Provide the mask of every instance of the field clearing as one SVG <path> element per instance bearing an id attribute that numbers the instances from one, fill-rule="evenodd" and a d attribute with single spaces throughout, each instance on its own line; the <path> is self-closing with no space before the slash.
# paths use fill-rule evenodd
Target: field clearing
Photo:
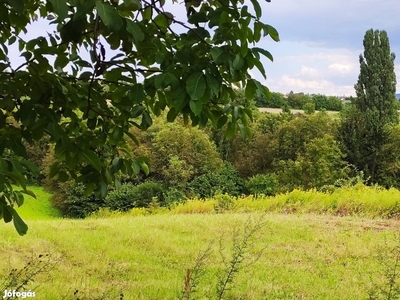
<path id="1" fill-rule="evenodd" d="M 30 186 L 29 189 L 35 193 L 36 199 L 28 195 L 24 195 L 25 201 L 24 199 L 24 204 L 20 207 L 16 207 L 17 212 L 18 212 L 22 219 L 27 220 L 48 220 L 56 218 L 61 218 L 61 213 L 56 209 L 52 205 L 50 201 L 51 194 L 44 191 L 43 188 L 35 186 Z"/>
<path id="2" fill-rule="evenodd" d="M 198 255 L 213 241 L 212 251 L 204 266 L 205 271 L 193 299 L 215 299 L 216 274 L 224 269 L 219 252 L 221 236 L 224 253 L 229 259 L 233 229 L 242 229 L 249 218 L 256 220 L 263 216 L 265 224 L 254 236 L 254 242 L 243 264 L 254 263 L 239 272 L 225 299 L 367 299 L 372 283 L 384 285 L 381 266 L 377 258 L 377 254 L 386 255 L 396 245 L 395 235 L 398 231 L 399 221 L 305 214 L 253 213 L 244 213 L 128 216 L 79 220 L 58 219 L 52 220 L 30 220 L 28 235 L 19 237 L 11 224 L 0 226 L 0 261 L 0 284 L 13 268 L 23 269 L 27 261 L 37 262 L 39 254 L 46 255 L 39 260 L 56 262 L 47 272 L 37 275 L 35 282 L 27 287 L 35 291 L 38 299 L 117 299 L 122 292 L 125 299 L 177 299 L 184 286 L 184 279 L 187 269 L 192 269 Z M 265 248 L 258 260 L 254 262 L 255 252 Z M 390 263 L 389 255 L 386 261 Z"/>

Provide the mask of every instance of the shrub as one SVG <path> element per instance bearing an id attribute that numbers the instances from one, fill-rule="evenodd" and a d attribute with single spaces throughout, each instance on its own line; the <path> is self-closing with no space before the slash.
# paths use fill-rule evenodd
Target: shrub
<path id="1" fill-rule="evenodd" d="M 108 194 L 106 197 L 106 206 L 110 208 L 111 210 L 128 211 L 134 207 L 133 199 L 134 195 L 134 190 L 135 186 L 130 183 L 126 183 L 121 185 L 121 187 L 110 192 Z"/>
<path id="2" fill-rule="evenodd" d="M 128 211 L 133 208 L 138 207 L 147 207 L 153 202 L 153 198 L 157 197 L 157 201 L 162 205 L 165 205 L 164 195 L 163 197 L 164 189 L 160 183 L 149 181 L 135 186 L 129 183 L 123 184 L 120 188 L 110 192 L 106 198 L 106 204 L 111 210 Z"/>
<path id="3" fill-rule="evenodd" d="M 234 209 L 235 203 L 237 199 L 227 194 L 223 194 L 219 192 L 214 196 L 214 198 L 217 202 L 215 206 L 214 205 L 214 210 L 218 213 L 222 213 L 225 211 L 231 210 Z"/>
<path id="4" fill-rule="evenodd" d="M 303 107 L 303 109 L 306 115 L 307 114 L 311 114 L 315 113 L 315 104 L 310 102 L 307 102 Z"/>
<path id="5" fill-rule="evenodd" d="M 85 195 L 85 187 L 82 183 L 76 184 L 69 182 L 63 184 L 59 184 L 59 191 L 53 196 L 51 200 L 54 206 L 62 212 L 64 216 L 68 217 L 79 218 L 83 218 L 105 206 L 105 202 L 104 199 L 97 198 L 94 194 L 88 195 L 90 196 Z"/>
<path id="6" fill-rule="evenodd" d="M 135 187 L 134 192 L 134 207 L 146 207 L 151 203 L 153 202 L 153 197 L 157 197 L 158 202 L 162 205 L 165 205 L 164 192 L 165 192 L 162 184 L 161 184 L 157 182 L 148 181 L 140 184 Z"/>
<path id="7" fill-rule="evenodd" d="M 195 194 L 202 198 L 212 197 L 217 191 L 222 193 L 226 193 L 233 196 L 237 196 L 241 194 L 243 190 L 243 182 L 238 173 L 232 165 L 228 163 L 224 163 L 223 167 L 221 172 L 208 172 L 195 178 L 194 180 L 189 183 L 189 189 Z"/>
<path id="8" fill-rule="evenodd" d="M 168 205 L 170 205 L 174 203 L 178 203 L 183 201 L 186 200 L 186 196 L 184 192 L 180 190 L 174 188 L 170 188 L 165 192 L 164 196 L 165 202 Z"/>
<path id="9" fill-rule="evenodd" d="M 347 168 L 343 158 L 343 153 L 341 152 L 337 143 L 331 135 L 325 135 L 324 137 L 311 140 L 310 142 L 304 143 L 302 152 L 299 151 L 295 160 L 289 159 L 285 161 L 280 161 L 278 167 L 277 176 L 279 187 L 283 191 L 290 191 L 294 189 L 302 189 L 307 190 L 313 188 L 319 189 L 326 185 L 334 184 L 338 179 L 347 178 Z"/>
<path id="10" fill-rule="evenodd" d="M 250 178 L 246 183 L 246 187 L 249 193 L 255 195 L 262 194 L 270 196 L 271 195 L 275 195 L 276 191 L 276 179 L 272 176 L 267 174 L 263 175 L 264 174 L 259 174 Z"/>
<path id="11" fill-rule="evenodd" d="M 161 182 L 166 186 L 182 190 L 187 189 L 187 183 L 197 176 L 201 175 L 205 173 L 219 171 L 222 165 L 222 161 L 219 156 L 216 147 L 205 132 L 197 128 L 178 123 L 166 123 L 156 118 L 156 126 L 147 132 L 140 138 L 141 146 L 132 145 L 133 154 L 137 156 L 145 156 L 149 158 L 150 178 L 155 181 Z"/>

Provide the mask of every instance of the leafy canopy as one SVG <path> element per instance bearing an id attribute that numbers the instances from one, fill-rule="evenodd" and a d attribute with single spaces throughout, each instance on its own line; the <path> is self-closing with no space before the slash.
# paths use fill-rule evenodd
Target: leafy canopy
<path id="1" fill-rule="evenodd" d="M 391 52 L 390 47 L 389 39 L 386 31 L 382 31 L 370 29 L 365 34 L 363 42 L 364 46 L 364 55 L 360 55 L 360 73 L 355 88 L 357 97 L 353 102 L 354 106 L 344 113 L 342 119 L 342 124 L 340 130 L 340 137 L 345 148 L 346 160 L 358 170 L 363 171 L 364 175 L 374 184 L 377 183 L 385 186 L 389 185 L 381 180 L 382 176 L 387 170 L 383 170 L 385 158 L 381 155 L 384 153 L 385 144 L 389 142 L 388 128 L 399 123 L 397 109 L 398 101 L 395 95 L 396 91 L 396 75 L 394 69 L 395 54 Z"/>
<path id="2" fill-rule="evenodd" d="M 209 120 L 221 127 L 228 123 L 228 137 L 243 127 L 251 117 L 250 110 L 229 104 L 235 93 L 234 85 L 244 88 L 246 96 L 251 98 L 257 94 L 265 94 L 269 91 L 248 73 L 255 66 L 265 78 L 265 71 L 260 61 L 261 54 L 272 60 L 271 54 L 266 50 L 253 46 L 264 36 L 268 35 L 275 41 L 279 40 L 277 30 L 261 21 L 262 10 L 258 0 L 251 0 L 252 7 L 248 7 L 243 0 L 219 0 L 185 1 L 186 15 L 183 20 L 172 14 L 181 1 L 149 0 L 5 0 L 0 7 L 1 24 L 0 30 L 0 217 L 6 222 L 13 220 L 18 233 L 25 234 L 28 228 L 12 207 L 23 203 L 23 193 L 31 194 L 25 183 L 24 172 L 38 172 L 34 166 L 21 158 L 4 155 L 9 152 L 19 157 L 25 157 L 25 143 L 31 143 L 47 135 L 53 144 L 57 161 L 51 168 L 51 174 L 63 182 L 71 178 L 86 185 L 86 195 L 95 192 L 102 197 L 106 196 L 108 183 L 119 185 L 120 171 L 131 175 L 149 171 L 144 159 L 131 157 L 124 136 L 137 140 L 128 130 L 132 125 L 145 130 L 152 124 L 152 115 L 160 115 L 163 110 L 168 111 L 167 119 L 172 122 L 180 114 L 190 124 L 204 126 Z M 46 17 L 57 28 L 54 32 L 27 40 L 20 34 L 29 32 L 29 24 Z M 9 51 L 18 51 L 26 62 L 14 67 L 9 58 Z M 22 187 L 21 191 L 15 190 L 14 185 Z"/>

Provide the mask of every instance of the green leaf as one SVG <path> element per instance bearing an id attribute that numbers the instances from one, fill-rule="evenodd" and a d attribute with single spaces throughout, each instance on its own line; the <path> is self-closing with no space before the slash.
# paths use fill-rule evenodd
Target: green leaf
<path id="1" fill-rule="evenodd" d="M 235 106 L 233 110 L 233 116 L 235 120 L 236 118 L 236 120 L 242 117 L 242 109 L 239 107 Z"/>
<path id="2" fill-rule="evenodd" d="M 13 208 L 8 205 L 3 205 L 0 201 L 0 204 L 2 208 L 2 212 L 3 218 L 5 223 L 8 223 L 12 221 L 12 214 L 9 210 Z"/>
<path id="3" fill-rule="evenodd" d="M 106 25 L 109 30 L 114 31 L 119 31 L 123 25 L 123 21 L 117 10 L 113 7 L 107 3 L 102 3 L 101 1 L 97 1 L 96 4 L 96 8 L 99 15 L 104 24 Z"/>
<path id="4" fill-rule="evenodd" d="M 243 108 L 243 112 L 247 115 L 252 122 L 253 122 L 253 119 L 252 110 L 248 108 Z"/>
<path id="5" fill-rule="evenodd" d="M 67 17 L 68 13 L 68 9 L 67 2 L 64 0 L 50 0 L 51 3 L 55 12 L 59 17 L 59 19 L 63 20 L 64 19 Z"/>
<path id="6" fill-rule="evenodd" d="M 280 41 L 279 34 L 275 28 L 269 25 L 264 24 L 264 36 L 268 35 L 269 34 L 274 41 L 278 42 Z"/>
<path id="7" fill-rule="evenodd" d="M 236 132 L 236 123 L 230 122 L 229 122 L 227 127 L 226 134 L 226 138 L 229 140 L 233 138 Z"/>
<path id="8" fill-rule="evenodd" d="M 150 5 L 146 7 L 142 10 L 142 16 L 143 20 L 150 20 L 152 16 L 152 8 Z"/>
<path id="9" fill-rule="evenodd" d="M 101 198 L 105 198 L 107 194 L 108 184 L 107 180 L 103 179 L 101 179 L 99 183 L 99 188 L 100 196 Z"/>
<path id="10" fill-rule="evenodd" d="M 195 27 L 197 28 L 192 28 L 188 33 L 187 35 L 188 39 L 192 40 L 196 40 L 196 41 L 205 39 L 210 38 L 210 32 L 205 29 L 201 27 Z"/>
<path id="11" fill-rule="evenodd" d="M 133 134 L 128 131 L 124 133 L 138 146 L 139 145 L 139 141 L 138 140 Z"/>
<path id="12" fill-rule="evenodd" d="M 244 126 L 241 124 L 238 125 L 238 126 L 241 133 L 243 139 L 251 138 L 251 131 L 248 127 Z"/>
<path id="13" fill-rule="evenodd" d="M 144 40 L 145 36 L 139 25 L 135 22 L 131 20 L 127 19 L 127 30 L 133 37 L 136 43 L 140 42 Z"/>
<path id="14" fill-rule="evenodd" d="M 128 95 L 133 104 L 138 104 L 142 102 L 145 97 L 144 89 L 142 84 L 135 84 L 130 90 Z"/>
<path id="15" fill-rule="evenodd" d="M 18 207 L 20 207 L 24 202 L 24 198 L 21 192 L 19 191 L 15 191 L 13 192 L 15 200 L 15 201 Z"/>
<path id="16" fill-rule="evenodd" d="M 203 104 L 199 101 L 190 100 L 190 101 L 189 105 L 192 112 L 197 116 L 199 116 L 202 111 L 203 107 Z"/>
<path id="17" fill-rule="evenodd" d="M 257 91 L 257 86 L 254 80 L 255 79 L 249 79 L 248 81 L 247 79 L 247 84 L 245 90 L 245 95 L 248 100 L 253 99 Z"/>
<path id="18" fill-rule="evenodd" d="M 265 56 L 273 62 L 273 58 L 272 54 L 268 51 L 264 49 L 256 47 L 252 48 L 252 50 L 253 54 L 254 52 L 263 54 Z"/>
<path id="19" fill-rule="evenodd" d="M 140 173 L 141 168 L 139 163 L 137 163 L 139 162 L 135 160 L 132 162 L 132 166 L 131 166 L 133 174 L 136 175 Z"/>
<path id="20" fill-rule="evenodd" d="M 24 7 L 24 2 L 21 0 L 9 0 L 7 1 L 14 11 L 15 11 L 20 14 L 22 14 L 24 10 L 25 6 Z"/>
<path id="21" fill-rule="evenodd" d="M 70 61 L 66 55 L 62 54 L 63 55 L 57 55 L 57 56 L 54 63 L 55 68 L 59 68 L 58 67 L 62 69 L 67 65 Z"/>
<path id="22" fill-rule="evenodd" d="M 143 112 L 144 111 L 144 107 L 141 105 L 137 105 L 133 107 L 131 111 L 131 116 L 132 118 L 136 118 L 140 116 Z"/>
<path id="23" fill-rule="evenodd" d="M 217 125 L 217 129 L 219 129 L 223 127 L 226 123 L 228 121 L 228 117 L 225 115 L 221 116 L 218 120 Z"/>
<path id="24" fill-rule="evenodd" d="M 259 2 L 258 4 L 258 0 L 250 0 L 253 5 L 254 9 L 254 10 L 256 13 L 257 18 L 260 18 L 261 16 L 261 7 Z"/>
<path id="25" fill-rule="evenodd" d="M 123 159 L 119 157 L 115 157 L 112 161 L 112 165 L 111 170 L 112 173 L 117 173 L 122 167 L 123 163 Z"/>
<path id="26" fill-rule="evenodd" d="M 189 95 L 193 100 L 197 100 L 201 98 L 204 94 L 206 89 L 206 81 L 203 73 L 199 72 L 199 73 L 192 74 L 188 79 L 186 83 L 186 90 Z"/>
<path id="27" fill-rule="evenodd" d="M 99 158 L 95 152 L 91 150 L 87 149 L 83 149 L 82 151 L 82 155 L 84 159 L 85 162 L 92 166 L 98 171 L 100 172 L 102 168 L 101 162 Z"/>
<path id="28" fill-rule="evenodd" d="M 132 11 L 136 11 L 142 8 L 142 4 L 140 0 L 125 0 L 124 2 L 124 6 Z"/>
<path id="29" fill-rule="evenodd" d="M 22 174 L 14 172 L 7 172 L 3 174 L 5 175 L 11 179 L 12 183 L 21 186 L 25 191 L 26 189 L 26 182 L 25 178 Z"/>
<path id="30" fill-rule="evenodd" d="M 220 89 L 220 84 L 219 84 L 217 79 L 211 73 L 207 72 L 205 76 L 206 78 L 207 84 L 209 87 L 213 95 L 214 94 L 216 97 L 219 93 Z"/>
<path id="31" fill-rule="evenodd" d="M 95 187 L 95 183 L 93 181 L 92 183 L 88 183 L 86 186 L 84 193 L 85 196 L 87 196 L 91 195 L 94 191 Z"/>
<path id="32" fill-rule="evenodd" d="M 27 233 L 28 227 L 15 210 L 15 209 L 11 207 L 7 207 L 11 213 L 12 215 L 14 227 L 15 227 L 19 235 L 24 235 Z"/>
<path id="33" fill-rule="evenodd" d="M 40 173 L 40 169 L 33 163 L 29 161 L 25 160 L 21 160 L 20 163 L 24 168 L 30 172 L 35 176 L 39 176 Z"/>
<path id="34" fill-rule="evenodd" d="M 60 167 L 59 162 L 55 162 L 55 163 L 51 165 L 49 172 L 49 178 L 53 178 L 60 170 Z"/>
<path id="35" fill-rule="evenodd" d="M 169 122 L 173 122 L 176 118 L 178 114 L 178 111 L 174 108 L 176 107 L 173 107 L 168 111 L 167 116 L 167 121 Z"/>
<path id="36" fill-rule="evenodd" d="M 73 20 L 85 19 L 86 15 L 92 12 L 95 5 L 95 1 L 93 0 L 86 0 L 84 1 L 80 1 L 84 3 L 80 3 L 78 2 L 76 6 L 77 10 L 74 14 L 73 16 Z"/>
<path id="37" fill-rule="evenodd" d="M 58 173 L 58 180 L 61 182 L 65 182 L 69 180 L 69 177 L 68 173 L 64 170 L 60 170 Z"/>
<path id="38" fill-rule="evenodd" d="M 147 112 L 149 111 L 144 110 L 142 116 L 142 120 L 141 125 L 142 129 L 146 129 L 150 127 L 152 125 L 152 121 L 153 122 L 151 117 L 149 113 Z"/>
<path id="39" fill-rule="evenodd" d="M 188 22 L 192 24 L 196 24 L 205 22 L 209 21 L 207 20 L 207 16 L 205 12 L 199 11 L 201 12 L 196 12 L 190 15 L 188 19 Z"/>
<path id="40" fill-rule="evenodd" d="M 239 70 L 243 67 L 244 63 L 245 62 L 243 58 L 238 54 L 233 61 L 233 66 L 234 70 Z"/>
<path id="41" fill-rule="evenodd" d="M 165 27 L 169 25 L 171 20 L 167 18 L 164 14 L 158 14 L 153 20 L 154 23 L 159 27 Z"/>
<path id="42" fill-rule="evenodd" d="M 24 157 L 26 156 L 26 150 L 24 146 L 21 142 L 21 138 L 16 135 L 11 135 L 9 139 L 10 145 L 11 148 L 13 152 L 19 156 Z"/>
<path id="43" fill-rule="evenodd" d="M 258 95 L 267 97 L 268 100 L 270 98 L 270 94 L 269 89 L 260 83 L 259 81 L 255 80 L 254 81 L 256 85 L 257 89 L 256 93 L 258 94 Z"/>
<path id="44" fill-rule="evenodd" d="M 258 1 L 259 0 L 251 0 L 252 3 L 256 14 L 257 18 L 260 18 L 262 14 L 261 6 L 260 5 Z"/>
<path id="45" fill-rule="evenodd" d="M 147 176 L 149 173 L 149 168 L 147 164 L 143 161 L 139 161 L 139 164 L 141 168 L 145 174 Z"/>
<path id="46" fill-rule="evenodd" d="M 221 63 L 225 61 L 224 52 L 221 48 L 215 47 L 210 50 L 210 51 L 212 59 L 218 64 L 219 63 Z"/>
<path id="47" fill-rule="evenodd" d="M 31 190 L 28 189 L 24 190 L 23 190 L 20 192 L 28 195 L 34 198 L 34 199 L 38 199 L 37 198 L 36 194 Z"/>
<path id="48" fill-rule="evenodd" d="M 121 127 L 117 126 L 118 127 L 115 127 L 111 134 L 111 136 L 112 140 L 116 142 L 117 143 L 122 140 L 124 133 L 123 129 Z"/>

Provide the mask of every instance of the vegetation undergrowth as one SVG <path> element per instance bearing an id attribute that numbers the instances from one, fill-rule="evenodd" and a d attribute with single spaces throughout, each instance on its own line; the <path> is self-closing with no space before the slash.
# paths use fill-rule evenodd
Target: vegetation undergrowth
<path id="1" fill-rule="evenodd" d="M 221 267 L 218 268 L 213 279 L 217 282 L 207 282 L 206 286 L 215 286 L 214 290 L 209 289 L 208 295 L 202 294 L 200 298 L 206 297 L 208 299 L 225 299 L 227 294 L 234 288 L 234 283 L 240 271 L 242 272 L 258 261 L 266 247 L 254 252 L 254 248 L 257 243 L 257 238 L 256 234 L 267 224 L 263 220 L 263 215 L 258 220 L 253 220 L 250 216 L 241 228 L 235 228 L 232 233 L 232 245 L 228 252 L 225 245 L 227 242 L 223 234 L 219 240 L 219 245 L 220 263 Z M 184 286 L 179 299 L 186 300 L 199 298 L 198 291 L 207 270 L 212 252 L 212 241 L 204 252 L 200 252 L 196 259 L 194 266 L 186 270 L 186 275 L 184 279 Z"/>
<path id="2" fill-rule="evenodd" d="M 333 189 L 333 191 L 317 191 L 314 189 L 306 191 L 298 190 L 294 190 L 291 192 L 274 196 L 265 196 L 265 195 L 233 197 L 226 194 L 218 194 L 211 198 L 201 199 L 196 198 L 173 205 L 168 208 L 164 207 L 146 208 L 134 208 L 125 214 L 133 216 L 156 214 L 202 214 L 232 212 L 254 212 L 258 211 L 288 213 L 305 213 L 328 214 L 343 216 L 360 216 L 372 218 L 398 218 L 400 215 L 400 191 L 396 189 L 384 189 L 377 186 L 367 186 L 361 183 L 359 183 L 354 186 L 349 186 Z M 90 218 L 117 217 L 124 215 L 124 213 L 100 209 L 99 211 L 91 215 Z"/>
<path id="3" fill-rule="evenodd" d="M 7 279 L 12 269 L 22 270 L 26 263 L 26 257 L 37 257 L 39 253 L 49 253 L 60 259 L 55 267 L 35 277 L 34 286 L 25 286 L 36 293 L 36 298 L 45 300 L 58 299 L 119 299 L 123 293 L 125 299 L 176 299 L 179 291 L 183 289 L 183 280 L 189 267 L 193 273 L 198 251 L 207 248 L 211 241 L 218 241 L 223 236 L 223 252 L 229 267 L 233 252 L 231 235 L 235 228 L 243 229 L 249 216 L 256 220 L 263 214 L 266 225 L 258 230 L 245 262 L 240 266 L 252 265 L 235 273 L 234 282 L 222 296 L 226 299 L 367 299 L 369 290 L 365 286 L 371 280 L 376 283 L 382 283 L 381 287 L 388 286 L 382 274 L 382 268 L 375 255 L 388 241 L 388 249 L 394 245 L 393 234 L 398 231 L 399 222 L 395 220 L 374 220 L 357 217 L 339 217 L 326 215 L 262 213 L 242 213 L 174 215 L 122 216 L 118 218 L 73 220 L 65 219 L 46 221 L 30 220 L 30 233 L 22 238 L 17 235 L 10 224 L 0 227 L 0 236 L 7 236 L 0 243 L 0 283 Z M 200 281 L 189 299 L 204 299 L 203 295 L 211 295 L 214 300 L 219 280 L 217 276 L 226 267 L 221 261 L 220 248 L 215 242 L 201 268 L 205 271 L 199 277 Z M 237 245 L 242 245 L 243 235 L 237 235 Z"/>

